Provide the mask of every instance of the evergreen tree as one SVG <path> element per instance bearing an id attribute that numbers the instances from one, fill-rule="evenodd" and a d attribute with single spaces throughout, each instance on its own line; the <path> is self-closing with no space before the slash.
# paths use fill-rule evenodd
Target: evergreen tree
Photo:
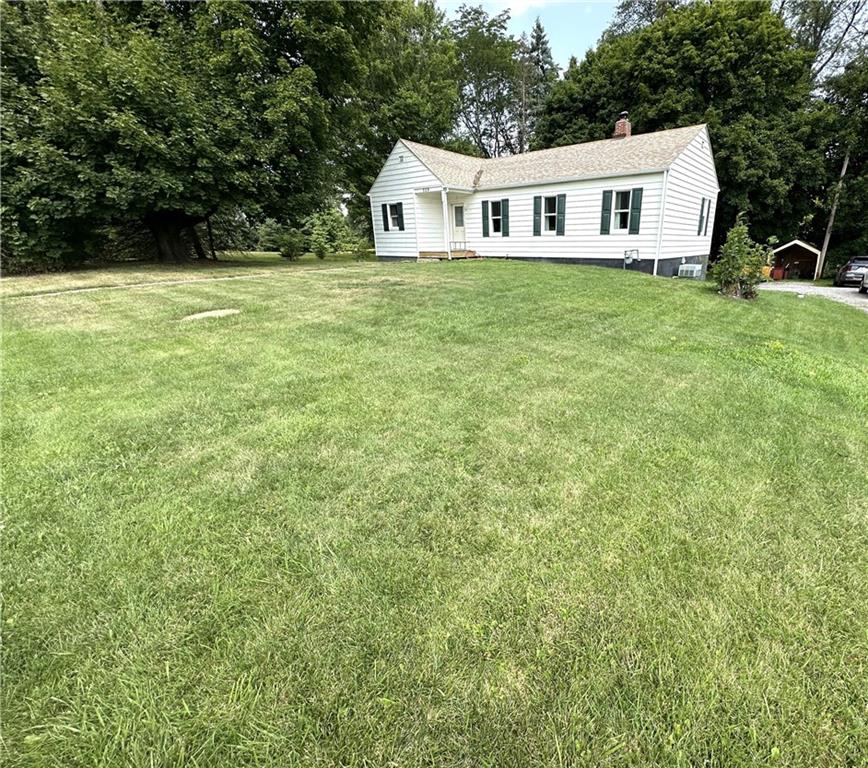
<path id="1" fill-rule="evenodd" d="M 537 17 L 529 38 L 523 34 L 519 42 L 517 67 L 518 77 L 516 89 L 517 113 L 517 142 L 516 151 L 523 152 L 527 150 L 533 139 L 537 122 L 544 109 L 546 100 L 554 84 L 558 78 L 558 69 L 554 61 L 548 39 L 539 17 Z"/>

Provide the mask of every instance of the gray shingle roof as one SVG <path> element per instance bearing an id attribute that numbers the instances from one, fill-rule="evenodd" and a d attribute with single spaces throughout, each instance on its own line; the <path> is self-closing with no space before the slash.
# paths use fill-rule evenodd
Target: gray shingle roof
<path id="1" fill-rule="evenodd" d="M 543 182 L 626 175 L 667 169 L 695 136 L 703 129 L 704 124 L 635 135 L 625 138 L 602 140 L 490 159 L 475 158 L 406 140 L 401 140 L 446 186 L 474 189 L 496 188 Z"/>

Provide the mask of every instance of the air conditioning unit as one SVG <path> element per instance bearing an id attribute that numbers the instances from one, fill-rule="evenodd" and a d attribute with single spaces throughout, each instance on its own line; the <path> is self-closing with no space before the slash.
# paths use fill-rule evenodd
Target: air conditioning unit
<path id="1" fill-rule="evenodd" d="M 701 279 L 702 277 L 702 264 L 680 264 L 678 271 L 678 278 Z"/>

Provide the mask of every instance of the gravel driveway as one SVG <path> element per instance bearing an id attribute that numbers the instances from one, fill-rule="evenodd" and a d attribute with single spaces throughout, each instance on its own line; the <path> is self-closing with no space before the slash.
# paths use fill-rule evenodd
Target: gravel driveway
<path id="1" fill-rule="evenodd" d="M 763 282 L 758 286 L 760 290 L 787 292 L 799 294 L 803 296 L 819 296 L 853 306 L 868 313 L 868 295 L 859 293 L 857 287 L 840 287 L 818 286 L 808 282 L 788 281 Z"/>

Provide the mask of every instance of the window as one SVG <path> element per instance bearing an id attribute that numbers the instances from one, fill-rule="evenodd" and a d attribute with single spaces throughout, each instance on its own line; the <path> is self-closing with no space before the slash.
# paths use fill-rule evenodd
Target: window
<path id="1" fill-rule="evenodd" d="M 607 235 L 614 233 L 639 234 L 643 193 L 643 187 L 639 187 L 629 190 L 602 190 L 602 201 L 600 225 L 600 234 Z"/>
<path id="2" fill-rule="evenodd" d="M 488 237 L 493 234 L 503 237 L 509 237 L 509 198 L 504 198 L 499 200 L 485 200 L 481 201 L 482 237 Z"/>
<path id="3" fill-rule="evenodd" d="M 457 228 L 464 228 L 464 216 L 463 205 L 455 205 L 454 208 L 454 226 Z"/>
<path id="4" fill-rule="evenodd" d="M 399 202 L 397 203 L 382 203 L 381 207 L 382 217 L 383 231 L 388 232 L 391 230 L 404 231 L 403 203 Z"/>
<path id="5" fill-rule="evenodd" d="M 543 229 L 544 233 L 555 233 L 557 229 L 557 198 L 554 196 L 544 198 L 544 206 Z"/>
<path id="6" fill-rule="evenodd" d="M 501 201 L 491 201 L 491 228 L 493 233 L 501 233 L 502 225 L 502 208 Z"/>
<path id="7" fill-rule="evenodd" d="M 613 229 L 616 231 L 627 231 L 629 227 L 631 192 L 628 190 L 615 192 L 615 201 L 613 213 Z"/>

